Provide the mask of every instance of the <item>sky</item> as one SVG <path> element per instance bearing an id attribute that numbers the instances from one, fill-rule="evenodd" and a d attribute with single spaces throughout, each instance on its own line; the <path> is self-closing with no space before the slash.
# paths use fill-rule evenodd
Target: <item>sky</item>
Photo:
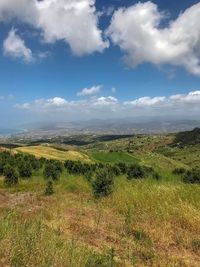
<path id="1" fill-rule="evenodd" d="M 174 116 L 198 118 L 200 113 L 200 2 L 193 0 L 166 1 L 104 0 L 0 0 L 0 117 L 1 127 L 19 127 L 24 124 L 35 122 L 86 120 L 96 118 L 100 119 L 146 116 Z"/>

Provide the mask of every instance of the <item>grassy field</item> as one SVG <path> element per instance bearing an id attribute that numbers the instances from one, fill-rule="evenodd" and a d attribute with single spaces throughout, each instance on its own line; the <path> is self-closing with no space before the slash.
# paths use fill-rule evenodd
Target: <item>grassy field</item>
<path id="1" fill-rule="evenodd" d="M 94 160 L 105 163 L 110 163 L 123 162 L 130 163 L 139 162 L 139 159 L 138 159 L 132 155 L 129 154 L 125 152 L 113 152 L 99 151 L 101 152 L 96 151 L 95 152 L 91 152 L 90 155 Z"/>
<path id="2" fill-rule="evenodd" d="M 14 188 L 8 189 L 0 181 L 0 266 L 106 266 L 199 266 L 200 256 L 199 252 L 200 240 L 200 204 L 199 200 L 200 192 L 200 186 L 182 184 L 178 179 L 172 183 L 166 180 L 158 181 L 151 179 L 139 181 L 129 181 L 124 177 L 116 177 L 114 191 L 110 197 L 97 201 L 93 198 L 89 184 L 83 177 L 73 176 L 63 173 L 60 181 L 55 184 L 55 194 L 51 197 L 45 197 L 43 194 L 45 183 L 37 174 L 30 180 L 21 180 L 19 185 Z"/>
<path id="3" fill-rule="evenodd" d="M 16 147 L 15 151 L 20 152 L 32 154 L 36 156 L 37 157 L 43 157 L 49 159 L 55 159 L 63 161 L 68 160 L 80 160 L 86 162 L 90 162 L 90 160 L 88 156 L 78 151 L 73 151 L 69 150 L 68 152 L 66 149 L 66 151 L 54 148 L 49 146 L 44 146 L 41 145 L 37 146 L 28 146 L 17 148 Z"/>
<path id="4" fill-rule="evenodd" d="M 97 144 L 107 148 L 103 151 L 94 150 L 94 145 L 84 153 L 80 151 L 65 151 L 46 146 L 39 146 L 16 148 L 17 151 L 34 154 L 38 157 L 43 157 L 63 160 L 68 159 L 86 161 L 96 161 L 106 163 L 115 163 L 120 161 L 128 163 L 139 163 L 146 166 L 151 166 L 161 176 L 159 180 L 154 179 L 150 176 L 130 181 L 124 176 L 115 177 L 113 191 L 110 196 L 96 200 L 93 195 L 91 185 L 85 177 L 75 175 L 71 175 L 64 170 L 59 181 L 53 183 L 55 193 L 51 196 L 45 196 L 44 191 L 46 184 L 42 174 L 42 169 L 35 171 L 31 179 L 20 179 L 19 184 L 9 188 L 4 185 L 3 177 L 0 177 L 0 266 L 23 267 L 27 266 L 56 267 L 122 267 L 199 267 L 200 257 L 200 186 L 196 184 L 184 184 L 180 176 L 171 174 L 175 168 L 189 169 L 194 159 L 198 160 L 199 154 L 198 146 L 192 146 L 183 148 L 169 147 L 171 136 L 141 136 L 133 139 L 111 141 Z M 121 148 L 121 151 L 108 152 L 112 148 Z M 132 149 L 132 153 L 127 153 L 127 148 Z"/>

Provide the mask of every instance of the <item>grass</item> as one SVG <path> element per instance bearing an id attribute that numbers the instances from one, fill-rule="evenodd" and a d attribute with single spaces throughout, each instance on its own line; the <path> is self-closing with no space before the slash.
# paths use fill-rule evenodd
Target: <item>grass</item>
<path id="1" fill-rule="evenodd" d="M 97 152 L 97 151 L 95 152 L 90 152 L 91 157 L 95 160 L 100 162 L 107 163 L 125 162 L 126 163 L 134 163 L 140 161 L 134 156 L 132 156 L 132 155 L 125 152 L 109 152 L 103 151 Z"/>
<path id="2" fill-rule="evenodd" d="M 43 195 L 45 184 L 42 178 L 36 176 L 29 180 L 20 180 L 19 186 L 9 189 L 5 188 L 4 184 L 0 182 L 0 194 L 1 198 L 0 211 L 0 259 L 3 266 L 103 266 L 198 266 L 200 258 L 199 252 L 200 214 L 200 186 L 182 184 L 178 179 L 173 182 L 165 180 L 157 181 L 151 178 L 138 181 L 129 181 L 124 177 L 115 178 L 114 192 L 110 197 L 96 201 L 93 197 L 90 185 L 84 177 L 68 175 L 65 171 L 60 180 L 54 184 L 55 194 L 49 198 Z"/>
<path id="3" fill-rule="evenodd" d="M 0 180 L 0 266 L 38 266 L 101 267 L 122 266 L 127 267 L 131 266 L 142 267 L 198 267 L 200 260 L 200 185 L 183 184 L 179 176 L 171 174 L 173 170 L 178 167 L 190 168 L 190 162 L 198 158 L 197 148 L 193 147 L 181 149 L 165 147 L 173 137 L 154 136 L 150 137 L 141 136 L 141 138 L 136 138 L 135 143 L 130 143 L 130 139 L 116 141 L 117 146 L 125 148 L 123 152 L 113 152 L 88 150 L 88 155 L 77 152 L 83 157 L 83 161 L 89 159 L 106 163 L 124 162 L 129 163 L 139 162 L 142 164 L 152 166 L 162 178 L 158 181 L 150 177 L 145 179 L 128 181 L 125 176 L 115 177 L 113 193 L 109 197 L 96 200 L 93 196 L 90 183 L 83 176 L 70 175 L 64 170 L 59 181 L 54 183 L 55 194 L 49 197 L 43 195 L 46 184 L 42 176 L 42 171 L 36 172 L 30 180 L 21 180 L 17 186 L 10 188 L 6 188 L 1 177 Z M 75 160 L 79 158 L 65 151 L 43 146 L 23 147 L 23 152 L 32 153 L 38 156 L 56 157 L 56 159 L 65 160 L 66 155 Z M 134 155 L 125 151 L 127 147 L 134 149 Z M 111 141 L 108 145 L 108 149 L 115 147 L 115 142 Z M 186 150 L 191 152 L 187 155 Z"/>
<path id="4" fill-rule="evenodd" d="M 55 159 L 63 161 L 68 160 L 80 160 L 86 162 L 90 162 L 90 160 L 88 156 L 78 151 L 73 151 L 71 150 L 67 151 L 54 148 L 48 146 L 44 146 L 41 145 L 37 146 L 29 146 L 17 148 L 16 147 L 15 151 L 20 152 L 32 154 L 36 156 L 37 157 L 43 157 L 49 159 Z"/>

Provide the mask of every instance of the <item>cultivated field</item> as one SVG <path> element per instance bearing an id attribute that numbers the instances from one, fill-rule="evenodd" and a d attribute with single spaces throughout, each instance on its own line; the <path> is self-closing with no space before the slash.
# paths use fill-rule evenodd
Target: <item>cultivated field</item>
<path id="1" fill-rule="evenodd" d="M 44 146 L 38 145 L 40 146 L 28 146 L 16 148 L 15 151 L 19 152 L 28 153 L 36 156 L 37 157 L 43 157 L 49 159 L 55 159 L 63 161 L 68 160 L 79 160 L 87 162 L 90 161 L 89 157 L 85 154 L 78 151 L 64 150 L 57 149 L 49 146 Z"/>

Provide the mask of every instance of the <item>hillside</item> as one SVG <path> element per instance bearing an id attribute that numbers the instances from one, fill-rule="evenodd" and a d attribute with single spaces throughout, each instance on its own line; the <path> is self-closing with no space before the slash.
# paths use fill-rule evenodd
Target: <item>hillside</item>
<path id="1" fill-rule="evenodd" d="M 19 152 L 28 153 L 33 155 L 37 157 L 43 157 L 49 159 L 55 159 L 63 161 L 68 160 L 80 160 L 84 162 L 86 162 L 90 161 L 89 157 L 85 154 L 78 151 L 73 150 L 69 150 L 61 149 L 43 145 L 44 146 L 41 145 L 37 146 L 26 146 L 15 148 L 15 151 Z"/>
<path id="2" fill-rule="evenodd" d="M 189 131 L 177 133 L 175 139 L 173 143 L 175 145 L 181 146 L 183 147 L 189 145 L 195 145 L 200 144 L 200 128 L 196 128 L 191 131 Z"/>
<path id="3" fill-rule="evenodd" d="M 195 267 L 199 266 L 200 256 L 200 187 L 198 183 L 188 183 L 184 182 L 181 175 L 174 172 L 174 170 L 191 170 L 191 162 L 200 158 L 198 144 L 191 144 L 183 149 L 172 145 L 178 136 L 173 134 L 161 135 L 140 135 L 117 137 L 112 138 L 103 136 L 92 137 L 86 136 L 85 142 L 74 146 L 57 141 L 56 143 L 43 143 L 39 145 L 31 146 L 23 141 L 23 146 L 11 149 L 11 156 L 0 154 L 0 168 L 5 159 L 18 167 L 19 171 L 25 171 L 21 164 L 33 164 L 34 168 L 29 177 L 20 177 L 17 184 L 9 186 L 4 183 L 5 178 L 2 173 L 0 181 L 0 266 L 84 266 L 88 267 L 105 266 L 134 266 L 141 267 L 158 266 L 165 267 L 178 266 Z M 96 198 L 94 194 L 94 188 L 95 178 L 101 168 L 105 171 L 108 167 L 109 172 L 103 172 L 103 189 L 106 185 L 106 174 L 115 172 L 112 188 L 106 196 Z M 53 194 L 49 196 L 44 194 L 47 182 L 43 172 L 54 166 L 50 164 L 56 164 L 56 175 L 53 181 Z M 40 157 L 52 160 L 46 161 Z M 70 137 L 75 141 L 76 137 Z"/>

